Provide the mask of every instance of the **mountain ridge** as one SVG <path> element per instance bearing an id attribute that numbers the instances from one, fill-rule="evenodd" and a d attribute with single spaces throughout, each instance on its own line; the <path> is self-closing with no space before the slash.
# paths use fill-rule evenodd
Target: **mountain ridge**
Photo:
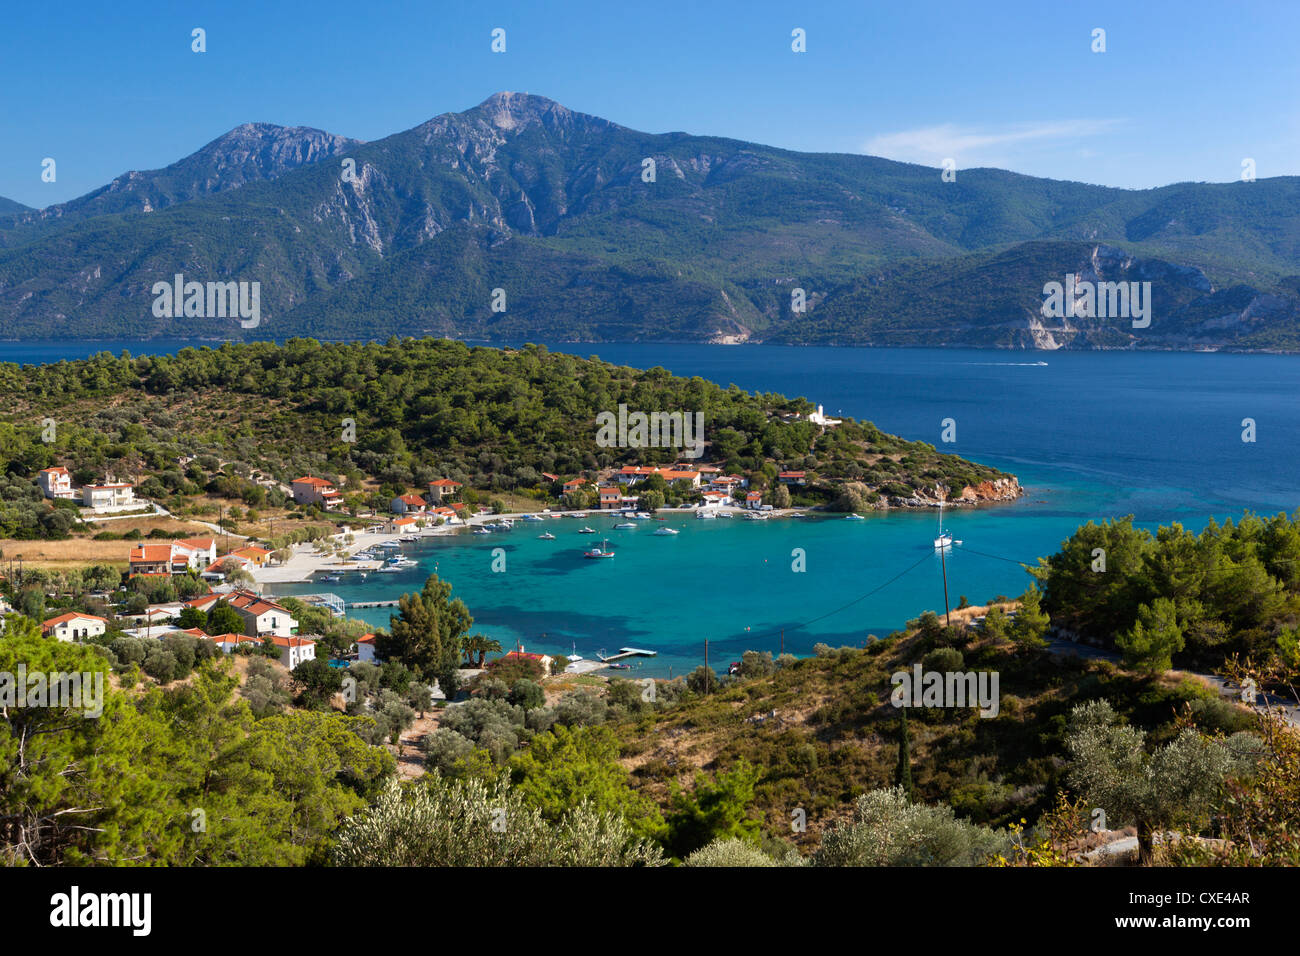
<path id="1" fill-rule="evenodd" d="M 691 133 L 643 133 L 537 95 L 502 92 L 463 112 L 447 112 L 383 139 L 363 142 L 308 128 L 245 123 L 170 166 L 146 188 L 104 187 L 67 205 L 57 221 L 0 219 L 0 338 L 70 336 L 361 337 L 428 333 L 481 338 L 532 336 L 598 341 L 645 340 L 806 343 L 883 341 L 873 303 L 889 309 L 889 344 L 981 344 L 1011 347 L 1295 347 L 1295 274 L 1300 255 L 1300 177 L 1231 184 L 1182 184 L 1141 191 L 1040 179 L 1000 170 L 963 170 L 946 183 L 935 169 L 868 156 L 802 153 Z M 1160 316 L 1154 331 L 1137 337 L 1119 326 L 1101 326 L 1049 346 L 1034 330 L 1033 308 L 1044 284 L 1091 256 L 1079 244 L 1116 249 L 1161 277 L 1198 269 L 1212 285 L 1199 304 L 1173 281 L 1155 296 L 1183 311 Z M 265 321 L 247 333 L 231 321 L 155 319 L 149 289 L 179 272 L 197 281 L 259 280 Z M 947 263 L 979 287 L 939 302 L 920 281 Z M 952 337 L 932 330 L 935 314 L 948 315 Z M 792 312 L 794 290 L 803 289 L 810 308 Z M 1240 301 L 1269 304 L 1244 319 Z M 505 312 L 491 309 L 496 289 L 504 292 Z M 955 316 L 967 302 L 977 315 L 970 322 Z"/>

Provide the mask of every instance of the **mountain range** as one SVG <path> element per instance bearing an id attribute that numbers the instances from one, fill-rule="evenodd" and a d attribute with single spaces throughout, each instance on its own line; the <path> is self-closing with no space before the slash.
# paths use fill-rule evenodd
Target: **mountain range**
<path id="1" fill-rule="evenodd" d="M 179 337 L 200 338 L 378 338 L 407 333 L 497 339 L 1086 348 L 1300 349 L 1300 176 L 1224 184 L 1182 183 L 1142 192 L 1031 177 L 994 169 L 959 170 L 950 182 L 937 169 L 861 155 L 800 153 L 718 137 L 638 132 L 532 94 L 498 93 L 471 110 L 440 115 L 410 130 L 368 143 L 308 128 L 246 123 L 161 171 L 129 172 L 85 196 L 38 211 L 0 198 L 0 339 Z M 1127 318 L 1051 318 L 1043 315 L 1044 285 L 1070 275 L 1103 281 L 1150 282 L 1151 323 L 1139 329 Z M 260 282 L 261 323 L 248 330 L 231 318 L 155 316 L 153 286 L 178 274 L 193 282 Z"/>

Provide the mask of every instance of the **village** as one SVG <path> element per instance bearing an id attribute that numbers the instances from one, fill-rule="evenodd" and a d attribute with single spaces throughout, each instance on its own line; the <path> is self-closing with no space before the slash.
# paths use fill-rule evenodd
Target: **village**
<path id="1" fill-rule="evenodd" d="M 431 479 L 423 493 L 409 491 L 392 497 L 387 513 L 350 510 L 338 480 L 308 474 L 290 481 L 288 489 L 294 508 L 331 520 L 335 529 L 315 541 L 278 546 L 211 524 L 211 535 L 131 542 L 119 586 L 76 594 L 46 593 L 61 611 L 40 621 L 43 635 L 62 641 L 93 641 L 111 631 L 127 637 L 159 641 L 177 633 L 208 641 L 224 654 L 260 649 L 290 671 L 317 657 L 320 635 L 302 633 L 294 611 L 271 593 L 277 584 L 341 581 L 345 572 L 365 577 L 415 564 L 399 554 L 398 543 L 467 530 L 482 533 L 509 528 L 514 521 L 603 513 L 643 517 L 656 510 L 691 512 L 699 519 L 745 515 L 756 519 L 789 512 L 790 495 L 808 482 L 804 471 L 778 471 L 766 492 L 751 488 L 752 476 L 725 474 L 719 465 L 678 462 L 670 465 L 622 465 L 568 478 L 544 472 L 552 504 L 535 512 L 502 512 L 463 500 L 464 483 L 448 478 Z M 46 499 L 80 504 L 80 520 L 87 525 L 169 514 L 160 504 L 136 493 L 136 483 L 111 479 L 75 488 L 68 467 L 54 466 L 41 470 L 35 479 Z M 327 657 L 333 666 L 376 661 L 374 633 L 365 633 Z M 291 605 L 321 608 L 337 619 L 346 617 L 347 603 L 326 591 L 287 599 Z M 23 586 L 24 565 L 21 559 L 5 576 L 11 596 Z M 140 605 L 132 594 L 165 592 L 165 581 L 178 596 Z M 604 662 L 576 661 L 569 667 L 581 673 L 596 669 Z M 223 629 L 211 627 L 217 607 L 225 609 Z M 551 663 L 518 647 L 509 652 L 538 659 L 548 670 Z M 0 616 L 15 610 L 0 596 Z M 395 599 L 354 606 L 396 605 Z"/>

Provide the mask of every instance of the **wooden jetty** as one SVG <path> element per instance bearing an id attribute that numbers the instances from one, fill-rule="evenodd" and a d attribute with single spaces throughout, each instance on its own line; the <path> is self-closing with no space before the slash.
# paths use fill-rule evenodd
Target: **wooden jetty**
<path id="1" fill-rule="evenodd" d="M 400 604 L 398 600 L 395 599 L 391 600 L 369 601 L 348 602 L 347 607 L 352 608 L 396 607 Z"/>

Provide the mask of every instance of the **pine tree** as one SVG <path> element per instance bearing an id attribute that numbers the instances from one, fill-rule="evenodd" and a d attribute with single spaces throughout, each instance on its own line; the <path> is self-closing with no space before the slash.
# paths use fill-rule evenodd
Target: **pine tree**
<path id="1" fill-rule="evenodd" d="M 909 801 L 913 798 L 913 784 L 910 763 L 910 735 L 906 707 L 901 709 L 900 725 L 899 753 L 895 779 L 895 784 L 903 789 Z"/>

